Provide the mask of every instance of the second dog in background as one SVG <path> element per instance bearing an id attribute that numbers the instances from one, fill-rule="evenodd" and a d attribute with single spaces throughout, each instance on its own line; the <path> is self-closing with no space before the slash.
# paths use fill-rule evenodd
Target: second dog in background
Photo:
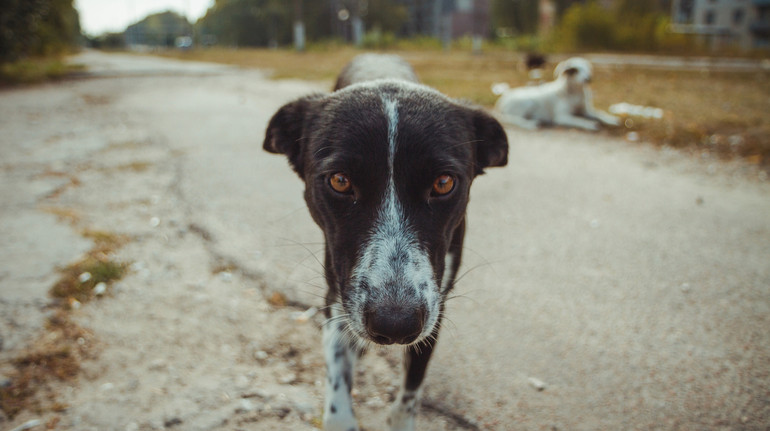
<path id="1" fill-rule="evenodd" d="M 499 119 L 504 122 L 528 129 L 534 129 L 544 125 L 552 125 L 572 127 L 595 131 L 599 129 L 600 123 L 614 127 L 620 124 L 619 118 L 600 110 L 594 108 L 589 84 L 592 78 L 592 66 L 586 59 L 575 57 L 559 63 L 554 72 L 555 80 L 538 86 L 522 87 L 505 90 L 497 101 L 496 108 Z"/>

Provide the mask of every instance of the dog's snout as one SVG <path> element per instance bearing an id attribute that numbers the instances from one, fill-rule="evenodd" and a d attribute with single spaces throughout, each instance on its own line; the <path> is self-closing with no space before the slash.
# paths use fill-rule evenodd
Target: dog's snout
<path id="1" fill-rule="evenodd" d="M 409 344 L 415 341 L 421 333 L 426 319 L 427 312 L 425 305 L 415 306 L 404 306 L 392 304 L 368 304 L 365 309 L 364 316 L 366 331 L 374 342 L 385 345 L 396 344 Z"/>

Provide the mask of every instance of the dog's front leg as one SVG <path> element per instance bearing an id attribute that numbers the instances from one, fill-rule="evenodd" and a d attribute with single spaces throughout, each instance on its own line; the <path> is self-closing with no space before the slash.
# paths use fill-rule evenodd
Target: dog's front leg
<path id="1" fill-rule="evenodd" d="M 620 126 L 620 119 L 617 117 L 606 112 L 591 107 L 591 108 L 587 110 L 586 115 L 589 118 L 595 119 L 606 125 L 613 126 Z"/>
<path id="2" fill-rule="evenodd" d="M 592 93 L 589 89 L 585 89 L 584 95 L 585 99 L 585 117 L 592 119 L 597 120 L 606 125 L 613 126 L 620 126 L 620 119 L 617 117 L 601 110 L 595 108 L 593 102 Z"/>
<path id="3" fill-rule="evenodd" d="M 562 126 L 580 128 L 591 131 L 599 131 L 599 125 L 597 121 L 580 117 L 575 116 L 570 114 L 561 114 L 556 116 L 554 120 L 554 124 Z"/>
<path id="4" fill-rule="evenodd" d="M 438 324 L 431 338 L 418 346 L 408 346 L 404 358 L 404 373 L 401 387 L 391 408 L 389 423 L 391 431 L 415 431 L 415 420 L 417 407 L 421 394 L 421 385 L 424 378 L 428 363 L 433 350 L 438 330 Z"/>
<path id="5" fill-rule="evenodd" d="M 323 327 L 323 337 L 324 353 L 327 371 L 326 394 L 323 421 L 323 428 L 327 431 L 358 431 L 359 428 L 353 412 L 353 404 L 351 393 L 355 363 L 360 352 L 348 342 L 343 335 L 344 324 L 339 317 L 339 310 L 332 308 L 332 317 Z"/>

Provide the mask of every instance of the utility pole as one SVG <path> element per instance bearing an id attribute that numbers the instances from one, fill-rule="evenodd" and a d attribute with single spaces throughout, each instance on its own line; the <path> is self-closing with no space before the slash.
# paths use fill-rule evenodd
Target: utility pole
<path id="1" fill-rule="evenodd" d="M 366 0 L 354 0 L 351 9 L 351 26 L 353 42 L 355 46 L 359 47 L 363 44 L 364 28 L 364 23 L 362 17 L 362 3 Z"/>
<path id="2" fill-rule="evenodd" d="M 304 22 L 302 16 L 302 0 L 294 0 L 294 42 L 295 50 L 302 53 L 305 49 L 305 29 Z"/>

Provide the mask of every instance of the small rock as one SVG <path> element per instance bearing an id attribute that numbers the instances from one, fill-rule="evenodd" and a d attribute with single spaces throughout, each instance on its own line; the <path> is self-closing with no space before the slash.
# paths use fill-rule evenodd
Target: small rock
<path id="1" fill-rule="evenodd" d="M 24 431 L 32 429 L 42 425 L 42 421 L 38 420 L 39 419 L 35 419 L 28 421 L 10 430 L 11 431 Z"/>
<path id="2" fill-rule="evenodd" d="M 297 379 L 297 378 L 296 374 L 292 373 L 290 373 L 279 380 L 281 384 L 290 384 L 294 383 Z"/>
<path id="3" fill-rule="evenodd" d="M 80 274 L 78 278 L 80 282 L 81 283 L 85 283 L 91 279 L 92 277 L 92 275 L 88 272 L 84 272 Z"/>
<path id="4" fill-rule="evenodd" d="M 528 383 L 534 388 L 538 391 L 542 391 L 546 389 L 546 384 L 542 381 L 536 378 L 532 377 L 528 378 Z"/>
<path id="5" fill-rule="evenodd" d="M 164 424 L 163 424 L 165 428 L 169 428 L 182 424 L 183 422 L 180 418 L 176 417 L 164 421 Z"/>
<path id="6" fill-rule="evenodd" d="M 151 362 L 149 366 L 149 369 L 155 371 L 160 371 L 166 368 L 166 362 L 162 359 L 156 359 Z"/>
<path id="7" fill-rule="evenodd" d="M 271 296 L 268 298 L 268 302 L 272 305 L 276 307 L 282 307 L 287 305 L 287 301 L 286 296 L 279 292 L 273 292 Z"/>
<path id="8" fill-rule="evenodd" d="M 238 405 L 235 410 L 235 413 L 241 414 L 244 413 L 248 413 L 253 411 L 257 409 L 255 405 L 251 400 L 247 399 L 240 399 Z"/>
<path id="9" fill-rule="evenodd" d="M 315 307 L 311 307 L 303 312 L 293 312 L 291 316 L 293 320 L 299 323 L 305 323 L 317 313 L 318 309 Z"/>
<path id="10" fill-rule="evenodd" d="M 268 400 L 272 398 L 271 394 L 263 390 L 259 389 L 256 389 L 244 394 L 240 396 L 242 397 L 240 398 L 258 398 L 264 400 Z"/>
<path id="11" fill-rule="evenodd" d="M 146 268 L 146 264 L 144 262 L 140 261 L 136 261 L 130 265 L 130 269 L 133 271 L 137 272 L 142 270 Z"/>
<path id="12" fill-rule="evenodd" d="M 244 389 L 248 387 L 250 383 L 248 377 L 242 375 L 237 377 L 235 384 L 238 389 Z"/>
<path id="13" fill-rule="evenodd" d="M 259 350 L 254 353 L 255 360 L 256 359 L 262 361 L 266 360 L 268 358 L 268 354 L 265 351 Z"/>
<path id="14" fill-rule="evenodd" d="M 158 227 L 160 224 L 160 219 L 157 217 L 152 217 L 150 220 L 150 226 L 154 228 L 154 227 Z"/>
<path id="15" fill-rule="evenodd" d="M 639 134 L 636 132 L 630 132 L 626 134 L 626 139 L 630 142 L 637 142 L 639 139 Z"/>
<path id="16" fill-rule="evenodd" d="M 107 286 L 105 282 L 100 282 L 94 287 L 93 291 L 95 295 L 99 296 L 103 295 L 106 291 Z"/>
<path id="17" fill-rule="evenodd" d="M 366 405 L 373 408 L 380 408 L 385 406 L 386 404 L 380 397 L 376 396 L 374 396 L 366 401 Z"/>

